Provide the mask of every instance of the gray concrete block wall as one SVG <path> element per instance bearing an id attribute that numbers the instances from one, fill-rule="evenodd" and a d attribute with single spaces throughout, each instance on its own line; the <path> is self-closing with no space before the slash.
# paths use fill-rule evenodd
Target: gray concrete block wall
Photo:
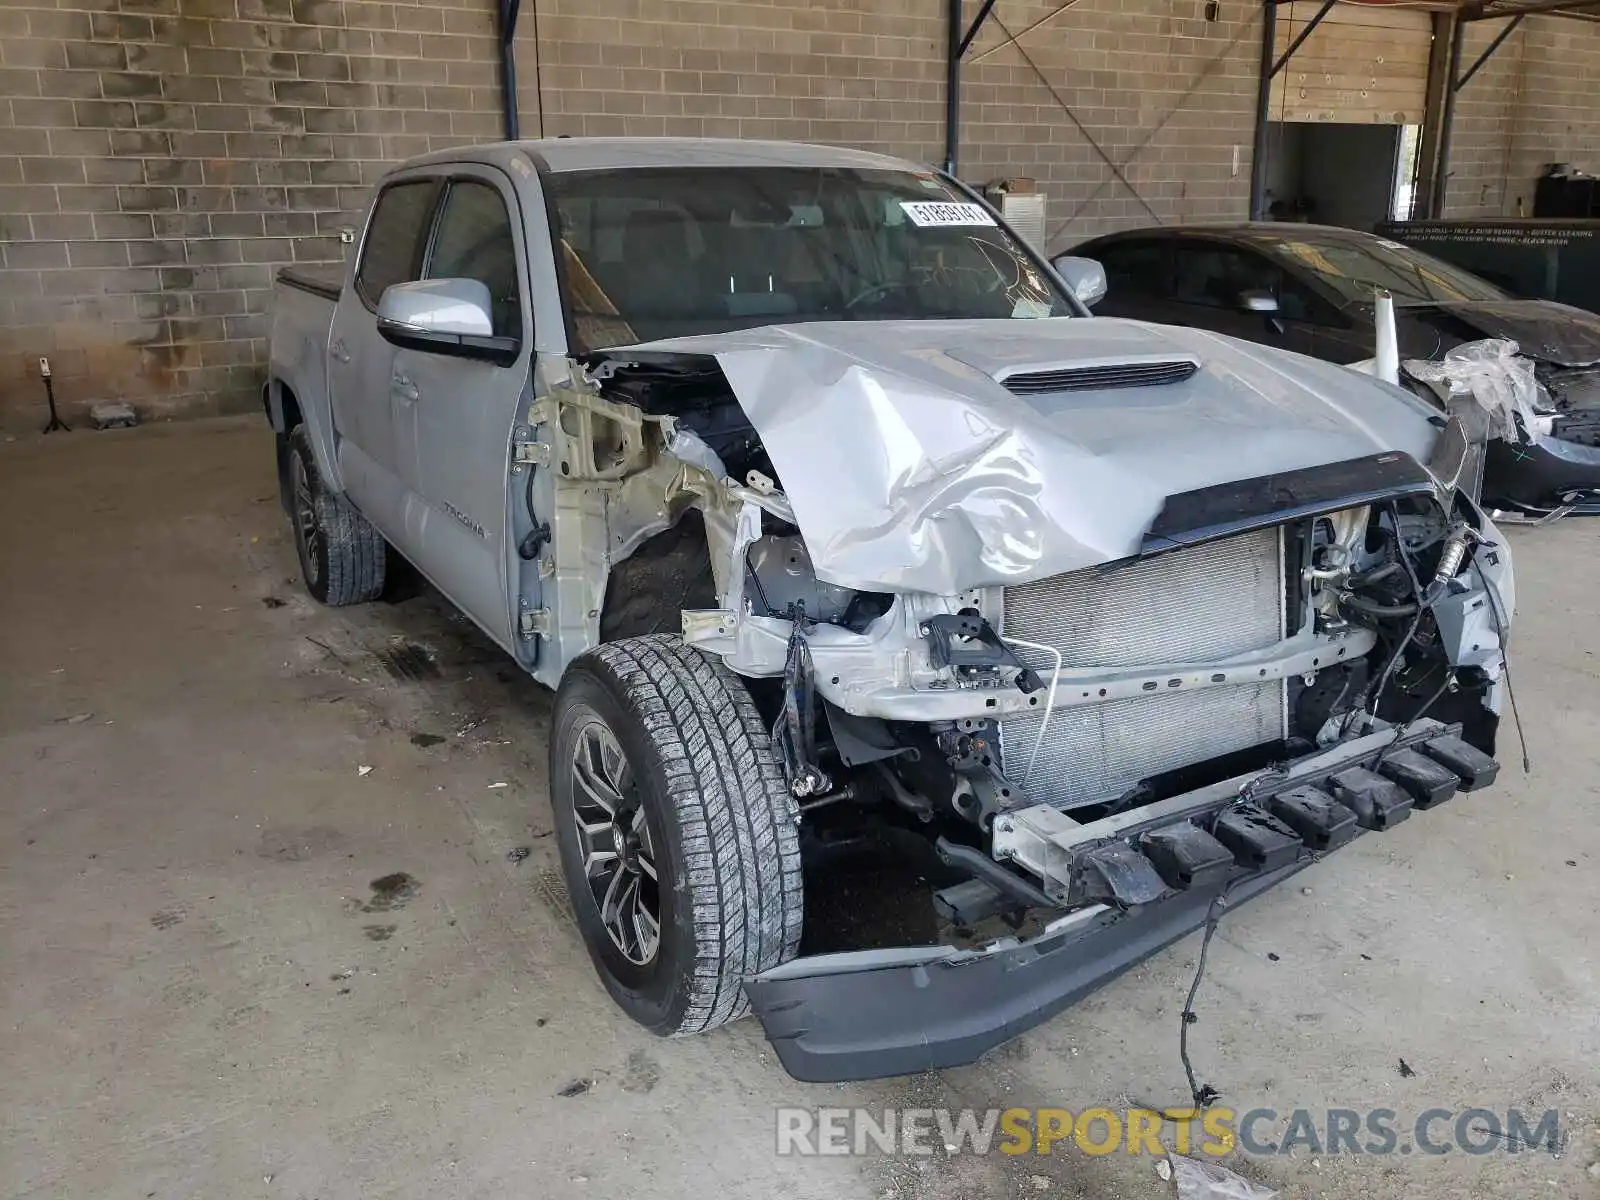
<path id="1" fill-rule="evenodd" d="M 1445 196 L 1447 217 L 1510 216 L 1532 212 L 1534 184 L 1548 162 L 1568 162 L 1592 173 L 1600 173 L 1600 24 L 1544 15 L 1529 17 L 1459 94 L 1450 179 Z M 1472 23 L 1463 44 L 1463 64 L 1471 64 L 1504 25 L 1500 20 Z"/>
<path id="2" fill-rule="evenodd" d="M 2 0 L 0 24 L 0 418 L 9 428 L 30 423 L 40 407 L 37 356 L 50 356 L 59 396 L 70 410 L 100 398 L 132 398 L 153 415 L 234 410 L 256 403 L 265 357 L 272 275 L 283 264 L 340 261 L 340 230 L 356 223 L 369 184 L 397 158 L 500 135 L 500 99 L 492 7 L 481 0 L 384 0 Z"/>
<path id="3" fill-rule="evenodd" d="M 1205 21 L 1203 0 L 1127 3 L 1117 0 L 1081 0 L 1062 12 L 1058 3 L 1003 4 L 971 49 L 964 91 L 963 169 L 974 179 L 1021 176 L 1037 178 L 1049 194 L 1048 227 L 1055 247 L 1128 226 L 1244 218 L 1247 214 L 1260 33 L 1259 4 L 1222 3 L 1216 21 Z M 1060 101 L 1070 105 L 1082 129 L 1065 116 Z"/>
<path id="4" fill-rule="evenodd" d="M 1509 179 L 1511 149 L 1523 75 L 1526 28 L 1541 18 L 1526 18 L 1523 27 L 1511 36 L 1458 93 L 1451 149 L 1451 168 L 1445 191 L 1444 215 L 1461 218 L 1513 215 L 1518 186 Z M 1462 56 L 1463 70 L 1475 62 L 1504 26 L 1501 20 L 1470 22 L 1463 38 Z M 1531 205 L 1531 181 L 1520 189 Z"/>
<path id="5" fill-rule="evenodd" d="M 264 364 L 272 274 L 282 264 L 342 261 L 341 229 L 355 225 L 369 184 L 388 164 L 414 154 L 501 136 L 495 0 L 0 0 L 0 426 L 23 429 L 39 415 L 36 356 L 50 354 L 68 408 L 103 398 L 128 397 L 153 414 L 225 411 L 254 405 Z M 971 50 L 964 74 L 962 173 L 974 181 L 1023 174 L 1043 181 L 1059 245 L 1130 224 L 1239 218 L 1246 214 L 1260 6 L 1246 0 L 1223 0 L 1217 21 L 1205 21 L 1203 0 L 1083 0 L 1059 13 L 1057 0 L 1007 0 Z M 793 138 L 864 146 L 932 163 L 943 159 L 945 6 L 938 0 L 544 0 L 524 4 L 517 50 L 522 133 L 679 135 Z M 1464 96 L 1451 203 L 1459 211 L 1503 208 L 1512 191 L 1498 185 L 1553 157 L 1581 161 L 1599 133 L 1586 89 L 1600 76 L 1600 27 L 1533 17 Z M 1074 108 L 1081 130 L 1062 112 L 1056 94 Z"/>
<path id="6" fill-rule="evenodd" d="M 1600 24 L 1548 18 L 1527 20 L 1522 59 L 1523 74 L 1515 116 L 1507 172 L 1513 184 L 1507 196 L 1508 212 L 1513 210 L 1517 196 L 1523 197 L 1531 213 L 1534 182 L 1549 162 L 1566 162 L 1600 176 Z"/>
<path id="7" fill-rule="evenodd" d="M 787 0 L 541 0 L 539 25 L 548 135 L 668 135 L 794 139 L 847 144 L 933 162 L 943 157 L 944 6 L 933 0 L 841 0 L 807 6 Z"/>

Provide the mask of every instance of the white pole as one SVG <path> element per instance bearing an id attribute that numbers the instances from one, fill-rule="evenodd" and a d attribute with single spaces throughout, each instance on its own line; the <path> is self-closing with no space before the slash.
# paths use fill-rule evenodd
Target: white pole
<path id="1" fill-rule="evenodd" d="M 1394 384 L 1399 384 L 1399 357 L 1397 331 L 1392 294 L 1385 290 L 1378 290 L 1375 301 L 1376 347 L 1373 373 L 1379 378 Z"/>

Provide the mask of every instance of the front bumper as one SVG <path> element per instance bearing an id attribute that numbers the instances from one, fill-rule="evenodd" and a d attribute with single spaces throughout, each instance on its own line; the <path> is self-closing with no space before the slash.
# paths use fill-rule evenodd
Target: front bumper
<path id="1" fill-rule="evenodd" d="M 748 980 L 744 988 L 785 1070 L 803 1081 L 832 1082 L 905 1074 L 962 1065 L 1045 1020 L 1204 923 L 1213 901 L 1226 889 L 1229 909 L 1294 875 L 1320 856 L 1304 843 L 1292 861 L 1255 870 L 1235 864 L 1226 878 L 1171 890 L 1153 902 L 1125 907 L 1093 903 L 1063 916 L 1029 941 L 1005 940 L 975 951 L 940 946 L 852 952 L 798 959 Z M 1142 831 L 1177 819 L 1200 822 L 1240 803 L 1241 789 L 1251 796 L 1250 805 L 1267 804 L 1282 791 L 1311 788 L 1354 766 L 1374 766 L 1384 753 L 1406 746 L 1419 749 L 1451 737 L 1458 729 L 1423 720 L 1408 730 L 1367 734 L 1296 762 L 1287 772 L 1246 777 L 1150 806 L 1157 814 L 1128 813 L 1102 846 L 1116 840 L 1136 846 Z M 1474 775 L 1458 774 L 1462 791 L 1492 783 L 1494 769 L 1480 768 Z M 1387 829 L 1404 817 L 1391 815 L 1374 826 Z M 1449 796 L 1435 795 L 1419 808 L 1440 803 Z"/>
<path id="2" fill-rule="evenodd" d="M 1600 449 L 1551 436 L 1536 436 L 1530 441 L 1513 444 L 1502 439 L 1490 440 L 1486 454 L 1483 491 L 1486 501 L 1533 509 L 1550 509 L 1561 503 L 1562 497 L 1574 493 L 1591 494 L 1600 493 Z M 1591 503 L 1580 507 L 1587 512 L 1600 511 L 1600 507 Z"/>

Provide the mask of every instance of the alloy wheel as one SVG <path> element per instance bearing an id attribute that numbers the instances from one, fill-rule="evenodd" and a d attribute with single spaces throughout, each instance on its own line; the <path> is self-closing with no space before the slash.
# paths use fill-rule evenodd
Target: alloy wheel
<path id="1" fill-rule="evenodd" d="M 632 770 L 612 731 L 598 719 L 583 726 L 575 742 L 571 767 L 573 814 L 584 875 L 604 927 L 613 944 L 630 962 L 642 966 L 649 964 L 659 951 L 661 917 L 660 894 L 653 841 Z"/>
<path id="2" fill-rule="evenodd" d="M 319 581 L 323 537 L 307 470 L 302 456 L 298 453 L 291 455 L 291 480 L 293 493 L 296 528 L 304 551 L 304 567 L 308 583 L 315 584 Z"/>

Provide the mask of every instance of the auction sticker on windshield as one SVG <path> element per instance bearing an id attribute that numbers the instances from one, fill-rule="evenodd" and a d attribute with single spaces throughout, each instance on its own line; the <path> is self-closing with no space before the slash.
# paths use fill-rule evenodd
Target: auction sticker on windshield
<path id="1" fill-rule="evenodd" d="M 900 206 L 912 223 L 919 227 L 952 227 L 995 226 L 995 220 L 982 206 L 974 203 L 927 201 L 901 201 Z"/>

